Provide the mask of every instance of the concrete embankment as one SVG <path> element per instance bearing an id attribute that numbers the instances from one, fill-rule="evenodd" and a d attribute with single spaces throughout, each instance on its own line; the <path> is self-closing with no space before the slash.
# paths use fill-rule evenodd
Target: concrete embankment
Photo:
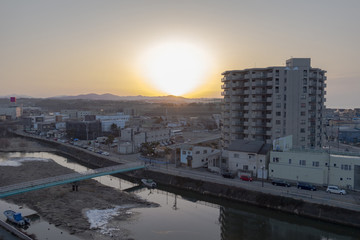
<path id="1" fill-rule="evenodd" d="M 242 202 L 258 206 L 285 212 L 297 215 L 355 227 L 360 227 L 360 216 L 359 212 L 337 207 L 307 202 L 306 201 L 289 197 L 279 196 L 249 190 L 237 187 L 189 178 L 162 173 L 149 170 L 140 170 L 124 175 L 118 175 L 133 181 L 137 181 L 142 178 L 151 178 L 160 184 L 199 193 L 205 196 L 210 196 L 214 197 L 225 198 L 229 200 Z M 107 159 L 101 155 L 97 156 L 82 149 L 55 142 L 50 142 L 44 139 L 35 139 L 50 147 L 56 148 L 61 153 L 72 157 L 76 159 L 82 164 L 92 167 L 104 167 L 119 164 Z"/>
<path id="2" fill-rule="evenodd" d="M 334 223 L 355 227 L 360 227 L 360 216 L 359 212 L 353 211 L 346 209 L 331 206 L 312 203 L 301 200 L 288 197 L 278 196 L 268 194 L 255 191 L 252 191 L 236 187 L 210 182 L 202 181 L 184 177 L 174 176 L 162 173 L 146 170 L 145 174 L 143 170 L 134 172 L 127 174 L 136 179 L 142 178 L 146 174 L 146 177 L 154 179 L 157 183 L 199 193 L 205 195 L 214 197 L 225 198 L 229 200 L 242 202 L 254 205 L 259 207 L 263 207 L 301 216 L 308 217 Z"/>

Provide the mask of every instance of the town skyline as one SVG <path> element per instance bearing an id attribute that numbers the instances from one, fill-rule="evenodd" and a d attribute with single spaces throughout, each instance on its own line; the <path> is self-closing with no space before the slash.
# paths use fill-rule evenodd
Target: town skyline
<path id="1" fill-rule="evenodd" d="M 337 1 L 303 1 L 296 4 L 278 0 L 270 2 L 236 1 L 219 2 L 215 1 L 190 1 L 176 2 L 154 1 L 150 6 L 146 1 L 128 2 L 108 1 L 104 3 L 96 1 L 33 1 L 29 3 L 14 1 L 1 1 L 0 6 L 1 51 L 0 64 L 0 79 L 2 85 L 0 96 L 16 94 L 42 98 L 63 95 L 73 95 L 93 93 L 102 94 L 108 93 L 120 96 L 158 96 L 177 95 L 171 92 L 177 90 L 183 85 L 190 85 L 179 94 L 188 98 L 221 98 L 221 73 L 225 71 L 274 66 L 283 66 L 288 58 L 311 58 L 311 67 L 327 70 L 326 106 L 332 108 L 356 108 L 360 98 L 358 94 L 360 72 L 357 67 L 360 57 L 358 45 L 359 33 L 355 30 L 360 19 L 356 11 L 360 5 L 357 1 L 348 1 L 344 4 Z M 184 57 L 180 61 L 167 65 L 168 52 Z M 152 49 L 165 54 L 147 55 L 147 64 L 140 60 Z M 192 58 L 196 60 L 183 71 L 173 65 L 183 66 Z M 158 78 L 162 70 L 166 70 L 162 81 L 156 83 L 150 78 Z M 182 56 L 175 48 L 181 49 L 191 54 Z M 197 74 L 198 78 L 186 82 L 181 81 Z M 151 74 L 143 70 L 157 68 L 158 72 Z M 179 72 L 184 72 L 183 76 L 171 82 Z M 160 60 L 157 66 L 151 65 L 154 59 Z M 160 89 L 164 84 L 169 84 L 168 88 Z"/>

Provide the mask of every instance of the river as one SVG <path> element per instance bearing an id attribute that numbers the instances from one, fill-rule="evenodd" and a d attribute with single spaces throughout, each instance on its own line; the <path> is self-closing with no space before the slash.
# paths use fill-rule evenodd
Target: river
<path id="1" fill-rule="evenodd" d="M 170 239 L 174 240 L 193 239 L 215 240 L 256 239 L 317 239 L 321 240 L 330 239 L 347 239 L 352 240 L 359 239 L 360 230 L 352 228 L 305 218 L 239 203 L 232 202 L 217 198 L 213 198 L 169 187 L 160 186 L 156 189 L 149 189 L 140 187 L 133 183 L 111 176 L 104 176 L 96 179 L 103 184 L 127 191 L 131 191 L 143 199 L 160 204 L 160 207 L 152 208 L 135 208 L 131 210 L 132 217 L 130 221 L 122 222 L 120 227 L 127 230 L 132 238 L 139 240 L 161 240 Z M 13 205 L 1 199 L 0 204 L 1 212 L 7 209 L 20 210 L 25 215 L 32 215 L 35 220 L 26 231 L 37 236 L 39 240 L 52 239 L 50 240 L 65 239 L 74 240 L 79 239 L 46 222 L 32 210 Z M 0 162 L 12 157 L 29 158 L 51 158 L 59 164 L 77 171 L 83 171 L 88 170 L 71 159 L 51 153 L 44 152 L 30 153 L 19 153 L 0 153 Z M 6 232 L 0 228 L 0 239 L 17 239 L 5 236 Z M 5 219 L 2 214 L 1 219 Z"/>

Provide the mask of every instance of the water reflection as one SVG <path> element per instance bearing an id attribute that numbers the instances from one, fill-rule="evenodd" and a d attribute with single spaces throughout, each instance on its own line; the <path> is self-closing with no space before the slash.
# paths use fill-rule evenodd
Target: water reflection
<path id="1" fill-rule="evenodd" d="M 177 240 L 190 239 L 225 240 L 280 239 L 308 239 L 312 240 L 333 239 L 355 240 L 360 238 L 360 231 L 356 229 L 318 221 L 242 204 L 227 201 L 223 199 L 215 198 L 160 185 L 158 189 L 148 189 L 138 184 L 129 182 L 112 176 L 103 176 L 95 179 L 102 184 L 133 193 L 142 198 L 152 202 L 158 203 L 161 207 L 153 208 L 140 208 L 132 209 L 134 217 L 128 221 L 120 223 L 119 228 L 130 230 L 130 237 L 139 240 L 162 240 L 168 239 Z M 61 165 L 79 172 L 90 170 L 86 167 L 80 165 L 68 158 L 50 153 L 29 153 L 25 154 L 11 153 L 5 157 L 36 157 L 49 158 Z M 44 234 L 46 227 L 39 231 Z M 4 155 L 0 154 L 0 161 Z"/>

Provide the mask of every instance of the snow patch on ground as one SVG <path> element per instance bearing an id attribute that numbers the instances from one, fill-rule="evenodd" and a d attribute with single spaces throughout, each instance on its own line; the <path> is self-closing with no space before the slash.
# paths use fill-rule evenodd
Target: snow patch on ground
<path id="1" fill-rule="evenodd" d="M 85 214 L 90 224 L 90 229 L 99 229 L 102 234 L 110 235 L 111 236 L 113 231 L 116 231 L 120 229 L 111 228 L 108 228 L 107 225 L 112 218 L 119 215 L 124 214 L 124 210 L 126 215 L 131 215 L 132 213 L 126 209 L 128 209 L 132 208 L 137 206 L 133 205 L 123 205 L 121 206 L 115 206 L 114 208 L 110 209 L 102 209 L 104 210 L 97 209 L 87 210 Z"/>
<path id="2" fill-rule="evenodd" d="M 50 159 L 43 158 L 31 157 L 26 157 L 24 158 L 11 158 L 7 160 L 3 161 L 0 161 L 0 166 L 9 166 L 16 167 L 21 166 L 23 162 L 32 161 L 40 161 L 47 162 L 52 160 Z"/>

